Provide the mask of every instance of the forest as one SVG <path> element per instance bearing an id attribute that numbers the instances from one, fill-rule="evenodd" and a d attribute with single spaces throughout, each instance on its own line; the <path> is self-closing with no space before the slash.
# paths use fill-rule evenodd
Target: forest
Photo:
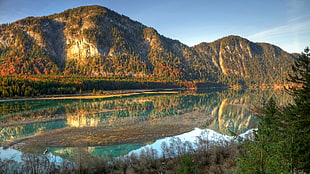
<path id="1" fill-rule="evenodd" d="M 32 75 L 28 76 L 22 75 L 5 75 L 0 77 L 0 98 L 24 97 L 22 96 L 31 97 L 48 95 L 63 94 L 81 94 L 86 93 L 101 94 L 105 90 L 116 90 L 139 89 L 151 89 L 174 88 L 192 88 L 196 87 L 197 83 L 195 82 L 185 82 L 162 80 L 146 79 L 124 78 L 102 78 L 83 76 L 78 76 L 70 75 L 72 76 L 49 75 Z M 218 84 L 204 84 L 207 85 L 214 86 Z"/>

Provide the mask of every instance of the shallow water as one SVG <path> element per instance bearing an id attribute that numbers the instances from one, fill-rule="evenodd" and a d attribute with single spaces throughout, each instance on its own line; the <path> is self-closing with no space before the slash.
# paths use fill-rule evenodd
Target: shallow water
<path id="1" fill-rule="evenodd" d="M 256 127 L 257 121 L 249 109 L 254 105 L 259 105 L 268 99 L 269 97 L 274 96 L 279 103 L 284 104 L 289 98 L 281 91 L 235 90 L 208 89 L 210 90 L 186 91 L 180 90 L 175 93 L 170 93 L 147 94 L 125 97 L 118 97 L 106 99 L 38 100 L 13 101 L 0 103 L 0 143 L 33 136 L 47 131 L 70 127 L 80 128 L 85 127 L 96 127 L 113 128 L 125 126 L 133 126 L 147 122 L 151 124 L 154 118 L 160 118 L 161 122 L 176 124 L 175 118 L 194 113 L 200 113 L 195 119 L 178 119 L 177 121 L 185 122 L 193 128 L 198 126 L 211 129 L 217 132 L 229 135 L 231 131 L 238 133 L 242 133 L 251 128 Z M 109 154 L 116 156 L 123 154 L 143 146 L 145 142 L 135 144 L 131 144 L 112 146 L 88 147 L 87 150 L 91 155 L 101 156 Z M 53 153 L 68 155 L 73 154 L 76 148 L 50 148 Z"/>

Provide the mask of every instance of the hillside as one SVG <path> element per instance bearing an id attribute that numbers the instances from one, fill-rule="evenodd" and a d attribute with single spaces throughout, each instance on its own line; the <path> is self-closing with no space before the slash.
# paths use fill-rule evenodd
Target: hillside
<path id="1" fill-rule="evenodd" d="M 282 84 L 285 80 L 293 62 L 296 58 L 295 56 L 284 51 L 280 48 L 270 44 L 264 43 L 254 43 L 244 38 L 237 36 L 229 36 L 210 43 L 202 43 L 194 47 L 194 49 L 203 54 L 210 59 L 213 66 L 218 74 L 219 81 L 226 82 L 233 84 L 248 85 L 246 86 L 257 84 Z"/>
<path id="2" fill-rule="evenodd" d="M 3 24 L 0 28 L 0 75 L 12 74 L 77 74 L 90 76 L 111 77 L 127 77 L 182 80 L 191 80 L 219 82 L 230 85 L 255 85 L 279 83 L 283 83 L 295 56 L 287 53 L 278 47 L 265 43 L 254 43 L 238 36 L 229 36 L 210 43 L 202 43 L 193 47 L 189 47 L 181 42 L 160 35 L 156 30 L 106 8 L 98 6 L 86 6 L 65 11 L 61 13 L 37 18 L 29 17 L 10 24 Z"/>

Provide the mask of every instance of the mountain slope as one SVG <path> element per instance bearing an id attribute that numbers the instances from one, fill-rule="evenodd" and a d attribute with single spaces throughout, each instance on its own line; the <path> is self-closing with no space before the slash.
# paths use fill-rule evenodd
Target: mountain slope
<path id="1" fill-rule="evenodd" d="M 219 77 L 221 81 L 229 81 L 229 83 L 245 85 L 271 83 L 275 83 L 279 84 L 284 82 L 293 62 L 296 57 L 293 55 L 289 54 L 277 47 L 273 45 L 265 43 L 253 43 L 246 39 L 242 38 L 238 36 L 228 36 L 211 43 L 202 43 L 194 47 L 198 51 L 203 53 L 212 60 L 212 63 L 220 75 Z"/>
<path id="2" fill-rule="evenodd" d="M 270 44 L 254 43 L 237 36 L 229 36 L 210 43 L 202 43 L 193 47 L 189 47 L 176 40 L 169 39 L 159 34 L 156 30 L 106 8 L 98 6 L 87 6 L 68 10 L 58 14 L 37 18 L 29 17 L 10 24 L 3 24 L 0 28 L 0 74 L 49 74 L 53 73 L 76 74 L 83 74 L 91 76 L 144 77 L 152 77 L 157 79 L 198 80 L 221 82 L 227 84 L 243 84 L 282 83 L 289 66 L 293 62 L 294 56 L 285 52 L 279 48 Z"/>

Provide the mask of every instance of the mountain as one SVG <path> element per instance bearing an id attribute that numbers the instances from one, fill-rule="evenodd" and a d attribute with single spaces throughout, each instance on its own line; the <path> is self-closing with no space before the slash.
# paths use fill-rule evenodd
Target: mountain
<path id="1" fill-rule="evenodd" d="M 237 36 L 229 36 L 210 43 L 204 43 L 194 46 L 194 49 L 204 54 L 204 57 L 209 57 L 214 68 L 219 75 L 218 77 L 220 81 L 228 81 L 233 84 L 247 85 L 260 84 L 269 84 L 273 83 L 280 84 L 284 82 L 293 62 L 296 57 L 296 55 L 289 54 L 278 47 L 265 43 L 254 43 L 244 38 Z"/>
<path id="2" fill-rule="evenodd" d="M 10 24 L 2 24 L 0 28 L 0 74 L 53 74 L 57 73 L 70 74 L 82 74 L 90 76 L 117 77 L 134 77 L 179 80 L 193 80 L 219 82 L 231 85 L 237 84 L 244 85 L 282 83 L 295 57 L 294 55 L 288 53 L 273 45 L 265 43 L 254 43 L 238 36 L 229 36 L 210 43 L 203 43 L 190 47 L 178 41 L 162 36 L 153 28 L 144 25 L 125 16 L 101 6 L 86 6 L 67 10 L 61 13 L 42 17 L 29 17 Z"/>

